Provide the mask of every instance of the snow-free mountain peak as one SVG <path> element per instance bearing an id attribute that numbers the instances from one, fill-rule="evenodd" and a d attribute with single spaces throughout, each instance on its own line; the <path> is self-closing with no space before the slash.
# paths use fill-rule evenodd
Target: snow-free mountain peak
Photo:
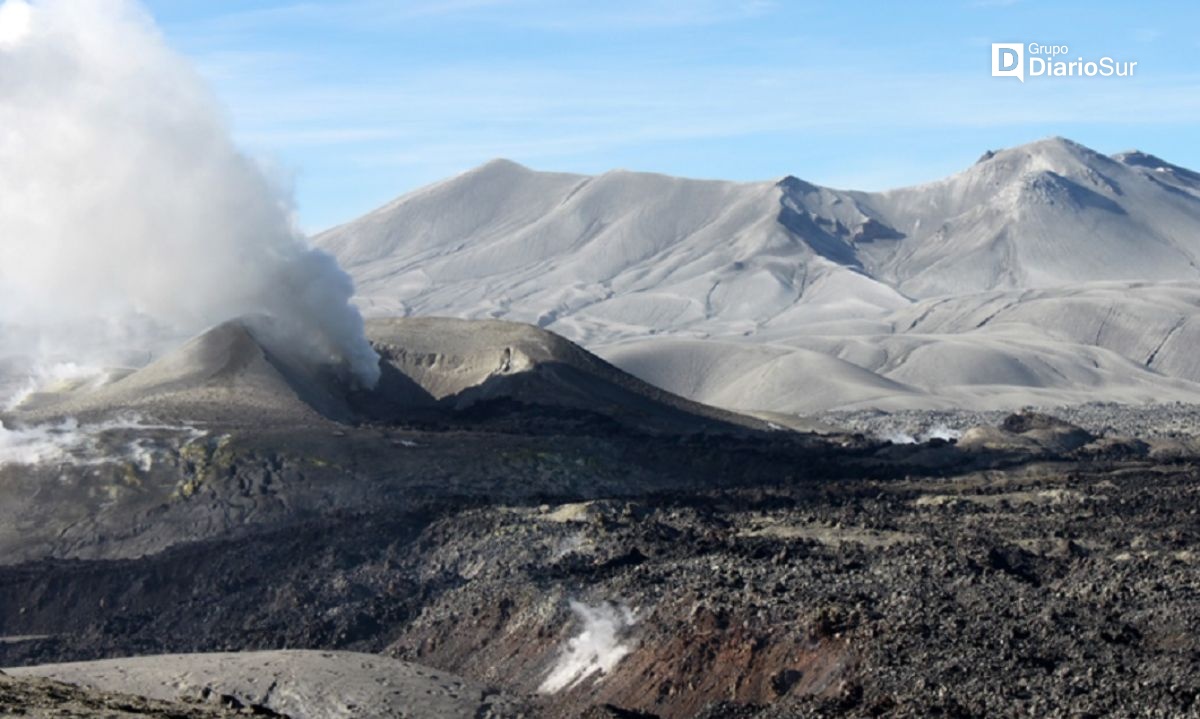
<path id="1" fill-rule="evenodd" d="M 859 386 L 858 369 L 879 375 L 870 393 L 832 393 L 820 405 L 836 407 L 839 398 L 903 392 L 905 402 L 937 390 L 960 398 L 977 390 L 946 388 L 942 378 L 957 378 L 971 388 L 988 377 L 968 367 L 993 367 L 1002 384 L 1028 382 L 1057 397 L 1140 373 L 1081 350 L 1054 349 L 1053 369 L 1032 370 L 1029 363 L 1046 361 L 1047 341 L 1104 348 L 1138 367 L 1167 368 L 1189 381 L 1192 363 L 1177 359 L 1178 291 L 1168 300 L 1150 291 L 1080 291 L 1095 284 L 1200 283 L 1200 175 L 1140 152 L 1107 156 L 1063 137 L 988 152 L 979 161 L 942 180 L 881 193 L 825 188 L 798 177 L 747 183 L 689 179 L 618 170 L 594 176 L 540 172 L 500 160 L 398 198 L 378 211 L 316 237 L 355 277 L 361 306 L 368 315 L 442 315 L 527 321 L 596 348 L 666 336 L 782 346 L 783 355 L 804 347 L 850 364 L 844 383 Z M 920 352 L 931 369 L 915 370 L 913 343 L 895 337 L 927 326 L 920 314 L 939 303 L 974 318 L 973 324 L 939 321 L 955 338 L 925 338 Z M 995 330 L 1013 307 L 1037 296 L 1035 324 L 996 344 Z M 1110 330 L 1132 317 L 1139 337 L 1123 345 Z M 1068 303 L 1073 324 L 1050 323 L 1044 314 Z M 778 366 L 788 376 L 813 363 L 798 356 Z M 787 393 L 771 399 L 772 407 L 812 405 Z M 1073 364 L 1087 361 L 1106 368 L 1103 383 Z M 931 352 L 952 351 L 936 371 Z M 1136 381 L 1139 388 L 1156 385 L 1153 377 Z M 756 362 L 779 353 L 756 353 Z M 1137 389 L 1139 398 L 1158 391 Z"/>
<path id="2" fill-rule="evenodd" d="M 1134 150 L 1115 154 L 1113 159 L 1124 164 L 1138 169 L 1144 172 L 1151 181 L 1159 182 L 1169 187 L 1180 190 L 1200 197 L 1200 173 L 1173 164 L 1151 154 Z"/>

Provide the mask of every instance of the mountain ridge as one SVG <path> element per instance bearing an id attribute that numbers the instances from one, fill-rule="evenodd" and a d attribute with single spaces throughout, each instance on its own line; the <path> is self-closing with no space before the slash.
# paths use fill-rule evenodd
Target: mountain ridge
<path id="1" fill-rule="evenodd" d="M 1038 377 L 1036 385 L 1013 385 L 1000 394 L 1026 400 L 1075 402 L 1097 388 L 1068 378 L 1085 376 L 1088 367 L 1051 362 L 1052 377 L 1006 369 L 1036 357 L 1080 355 L 1078 361 L 1105 367 L 1122 387 L 1162 384 L 1158 390 L 1112 393 L 1123 398 L 1179 397 L 1176 381 L 1200 382 L 1181 345 L 1153 322 L 1125 346 L 1083 332 L 1110 317 L 1123 322 L 1126 302 L 1132 317 L 1177 316 L 1178 293 L 1200 292 L 1200 175 L 1138 150 L 1106 155 L 1064 138 L 1052 137 L 1012 148 L 988 151 L 974 164 L 946 178 L 878 193 L 822 187 L 793 176 L 751 183 L 691 179 L 620 170 L 592 176 L 537 171 L 502 159 L 405 195 L 363 218 L 316 236 L 315 243 L 335 255 L 357 281 L 359 305 L 367 315 L 442 315 L 527 322 L 562 334 L 606 356 L 629 356 L 627 344 L 663 338 L 701 339 L 829 352 L 879 377 L 878 387 L 893 382 L 916 389 L 904 402 L 942 391 L 935 376 L 899 376 L 897 366 L 841 356 L 847 343 L 911 349 L 921 325 L 910 312 L 943 302 L 976 319 L 975 325 L 942 321 L 943 332 L 921 339 L 945 352 L 966 342 L 996 364 L 998 377 Z M 1030 321 L 1028 311 L 981 322 L 998 292 L 1019 305 L 1025 291 L 1036 291 L 1040 319 Z M 1195 283 L 1184 290 L 1135 290 L 1129 299 L 1087 287 L 1113 283 Z M 979 374 L 962 370 L 969 387 L 938 401 L 978 402 Z M 834 396 L 816 403 L 797 397 L 783 404 L 799 412 L 842 406 Z M 1055 320 L 1055 303 L 1068 307 L 1075 331 Z M 1148 366 L 1144 346 L 1161 348 Z M 1030 327 L 1013 334 L 1015 315 Z M 1127 361 L 1143 368 L 1135 371 L 1116 366 Z M 667 389 L 703 384 L 684 381 Z M 710 403 L 713 395 L 689 396 Z"/>

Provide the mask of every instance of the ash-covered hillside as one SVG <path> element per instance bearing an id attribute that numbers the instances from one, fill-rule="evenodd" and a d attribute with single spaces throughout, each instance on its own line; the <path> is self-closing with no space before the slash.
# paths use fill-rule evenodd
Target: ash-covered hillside
<path id="1" fill-rule="evenodd" d="M 356 279 L 359 306 L 367 313 L 507 318 L 537 324 L 574 339 L 644 379 L 699 401 L 744 411 L 808 412 L 834 408 L 1008 408 L 1108 400 L 1132 403 L 1200 399 L 1200 370 L 1192 358 L 1200 297 L 1200 184 L 1195 173 L 1138 151 L 1106 156 L 1063 138 L 983 154 L 976 164 L 942 181 L 879 193 L 833 190 L 792 177 L 763 183 L 700 181 L 621 171 L 589 176 L 538 172 L 501 160 L 410 194 L 316 238 Z"/>

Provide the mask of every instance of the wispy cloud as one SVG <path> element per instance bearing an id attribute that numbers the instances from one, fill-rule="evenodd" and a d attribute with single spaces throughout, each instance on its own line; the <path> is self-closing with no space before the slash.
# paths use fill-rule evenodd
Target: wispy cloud
<path id="1" fill-rule="evenodd" d="M 570 158 L 596 158 L 635 148 L 791 133 L 808 137 L 880 132 L 881 122 L 889 133 L 935 128 L 1017 128 L 1058 124 L 1066 135 L 1070 126 L 1161 127 L 1191 123 L 1200 115 L 1200 75 L 1156 75 L 1128 83 L 1060 82 L 1022 83 L 988 76 L 985 66 L 933 73 L 903 72 L 866 59 L 858 66 L 837 61 L 814 62 L 803 68 L 756 64 L 700 66 L 666 62 L 639 67 L 605 62 L 594 67 L 555 67 L 529 62 L 481 62 L 468 59 L 452 64 L 360 70 L 355 76 L 326 76 L 323 59 L 268 53 L 206 55 L 204 66 L 220 86 L 240 141 L 249 147 L 292 157 L 336 156 L 343 173 L 365 168 L 464 168 L 498 155 L 528 162 L 571 166 Z"/>
<path id="2" fill-rule="evenodd" d="M 849 161 L 827 160 L 829 175 L 886 177 L 905 173 L 897 153 L 885 171 L 873 172 L 869 165 L 879 160 L 859 146 L 922 133 L 928 143 L 944 133 L 978 136 L 980 147 L 994 144 L 989 138 L 1051 131 L 1073 136 L 1082 128 L 1107 128 L 1134 143 L 1150 128 L 1167 129 L 1184 138 L 1200 113 L 1200 78 L 1186 64 L 1153 56 L 1155 45 L 1138 46 L 1139 76 L 1131 80 L 1018 82 L 988 75 L 986 45 L 991 42 L 996 14 L 966 9 L 1014 6 L 1015 0 L 952 0 L 961 10 L 948 19 L 886 5 L 865 13 L 764 0 L 618 0 L 592 4 L 554 0 L 252 0 L 193 0 L 201 11 L 174 12 L 175 0 L 161 1 L 169 38 L 196 60 L 225 103 L 239 140 L 254 152 L 278 155 L 304 175 L 297 187 L 332 205 L 322 192 L 337 184 L 361 193 L 358 177 L 373 177 L 382 195 L 500 155 L 542 166 L 596 169 L 645 157 L 646 167 L 674 172 L 672 160 L 715 150 L 726 155 L 711 165 L 715 176 L 732 164 L 744 175 L 786 163 L 791 146 L 841 144 Z M 1164 18 L 1144 15 L 1111 31 L 1128 43 L 1151 41 Z M 949 154 L 932 151 L 926 165 L 943 167 Z M 1017 19 L 1037 10 L 1037 3 L 1026 3 L 1012 12 Z M 743 162 L 743 147 L 758 154 Z"/>
<path id="3" fill-rule="evenodd" d="M 776 0 L 616 0 L 602 3 L 573 3 L 554 0 L 423 0 L 404 2 L 389 0 L 348 0 L 338 3 L 302 2 L 226 10 L 193 22 L 187 31 L 197 37 L 227 40 L 281 27 L 300 27 L 379 32 L 404 24 L 432 21 L 451 20 L 561 32 L 597 32 L 711 25 L 761 17 L 777 8 Z"/>
<path id="4" fill-rule="evenodd" d="M 640 2 L 616 2 L 584 4 L 567 11 L 568 3 L 558 3 L 555 8 L 545 8 L 548 12 L 533 13 L 516 21 L 521 25 L 563 31 L 604 31 L 617 29 L 630 30 L 711 25 L 762 17 L 776 9 L 777 4 L 770 0 L 694 0 L 690 1 L 668 0 L 652 0 Z"/>
<path id="5" fill-rule="evenodd" d="M 1134 31 L 1134 39 L 1139 42 L 1145 43 L 1157 41 L 1162 38 L 1164 33 L 1160 30 L 1153 28 L 1139 28 Z"/>

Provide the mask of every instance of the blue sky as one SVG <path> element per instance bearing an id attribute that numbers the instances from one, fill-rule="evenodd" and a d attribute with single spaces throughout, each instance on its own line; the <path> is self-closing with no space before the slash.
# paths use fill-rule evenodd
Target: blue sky
<path id="1" fill-rule="evenodd" d="M 148 0 L 146 4 L 175 48 L 191 58 L 220 95 L 240 144 L 293 180 L 301 225 L 313 231 L 353 218 L 400 194 L 500 156 L 537 168 L 593 173 L 617 167 L 689 176 L 750 180 L 796 175 L 818 184 L 877 190 L 935 179 L 968 166 L 985 150 L 1061 134 L 1108 153 L 1136 147 L 1200 170 L 1200 2 L 950 0 L 943 2 L 786 2 L 782 0 L 605 0 L 345 0 L 339 3 L 272 0 Z M 1026 82 L 990 77 L 990 42 L 1067 44 L 1074 56 L 1139 61 L 1133 79 L 1046 79 Z"/>

